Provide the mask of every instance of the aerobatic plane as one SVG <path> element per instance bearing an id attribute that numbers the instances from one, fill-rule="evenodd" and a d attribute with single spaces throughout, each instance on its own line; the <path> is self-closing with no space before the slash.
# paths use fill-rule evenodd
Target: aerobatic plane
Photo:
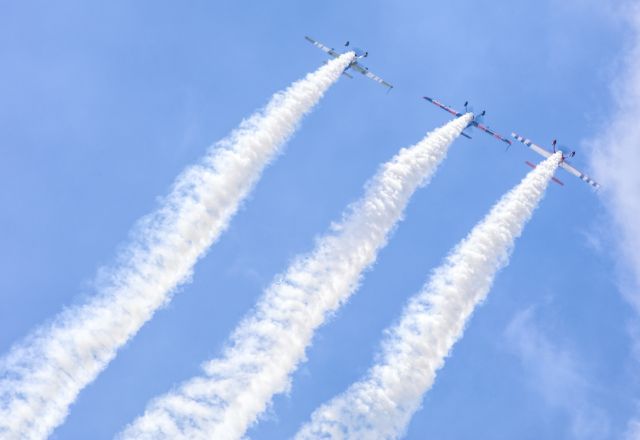
<path id="1" fill-rule="evenodd" d="M 468 101 L 464 103 L 464 113 L 459 112 L 452 108 L 447 106 L 432 98 L 424 96 L 423 98 L 428 101 L 453 115 L 456 117 L 460 117 L 469 112 L 473 113 L 473 117 L 467 128 L 475 127 L 487 133 L 497 139 L 507 144 L 507 148 L 511 145 L 511 141 L 497 133 L 482 123 L 487 112 L 484 110 L 478 114 L 475 114 L 469 105 Z M 471 140 L 471 136 L 463 131 L 461 134 Z"/>
<path id="2" fill-rule="evenodd" d="M 565 153 L 562 149 L 558 149 L 556 140 L 554 139 L 552 143 L 553 152 L 550 151 L 515 133 L 512 133 L 512 137 L 521 142 L 531 149 L 545 158 L 547 158 L 558 151 L 561 151 L 562 157 L 559 166 L 563 168 L 575 176 L 597 189 L 601 186 L 588 176 L 575 168 L 568 163 L 566 159 L 574 157 L 576 153 L 575 151 L 570 151 L 569 153 Z M 536 165 L 528 161 L 524 162 L 530 167 L 535 168 Z M 561 181 L 554 177 L 553 180 L 560 185 L 565 185 Z"/>
<path id="3" fill-rule="evenodd" d="M 368 52 L 358 48 L 353 48 L 348 50 L 355 52 L 355 59 L 347 66 L 343 72 L 344 75 L 350 78 L 354 78 L 346 71 L 351 69 L 360 73 L 380 84 L 386 87 L 390 90 L 393 86 L 376 75 L 370 72 L 368 68 L 360 64 L 359 60 L 368 57 Z M 305 39 L 332 57 L 335 58 L 345 52 L 339 53 L 332 49 L 305 35 Z M 344 46 L 349 47 L 351 42 L 347 41 Z"/>

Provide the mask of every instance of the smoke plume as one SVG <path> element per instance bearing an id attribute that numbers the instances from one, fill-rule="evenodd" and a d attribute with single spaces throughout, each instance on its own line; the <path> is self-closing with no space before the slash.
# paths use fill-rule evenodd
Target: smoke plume
<path id="1" fill-rule="evenodd" d="M 464 115 L 429 134 L 417 144 L 401 151 L 390 161 L 384 164 L 367 186 L 364 197 L 351 206 L 344 218 L 330 233 L 319 240 L 314 251 L 295 260 L 286 272 L 275 279 L 253 310 L 237 327 L 221 357 L 203 364 L 203 374 L 188 381 L 171 392 L 152 401 L 143 416 L 134 421 L 120 436 L 127 439 L 211 439 L 224 440 L 241 438 L 247 429 L 268 406 L 274 394 L 288 390 L 291 374 L 305 357 L 305 350 L 311 343 L 314 332 L 356 290 L 364 270 L 373 264 L 380 249 L 386 244 L 389 234 L 400 219 L 412 194 L 431 177 L 445 156 L 449 146 L 471 120 L 471 115 Z"/>
<path id="2" fill-rule="evenodd" d="M 316 410 L 308 423 L 298 433 L 295 439 L 392 439 L 400 437 L 405 431 L 412 416 L 420 406 L 423 396 L 433 384 L 437 370 L 441 368 L 456 341 L 462 337 L 465 325 L 475 308 L 486 296 L 498 271 L 507 264 L 515 240 L 539 203 L 560 159 L 560 153 L 556 153 L 532 171 L 494 206 L 489 213 L 449 255 L 441 266 L 435 270 L 423 290 L 410 300 L 398 324 L 389 330 L 383 343 L 380 361 L 371 368 L 363 379 L 353 384 L 344 392 Z"/>
<path id="3" fill-rule="evenodd" d="M 353 59 L 353 53 L 347 53 L 333 60 L 280 93 L 274 95 L 268 105 L 243 122 L 231 135 L 214 146 L 200 162 L 184 171 L 158 210 L 140 222 L 129 244 L 110 273 L 108 279 L 93 298 L 83 304 L 69 308 L 54 319 L 52 323 L 39 329 L 0 360 L 0 436 L 4 439 L 35 439 L 47 437 L 65 418 L 70 405 L 85 386 L 94 380 L 115 356 L 119 348 L 128 341 L 155 312 L 169 301 L 176 288 L 190 278 L 194 265 L 226 228 L 230 220 L 258 180 L 264 168 L 280 151 L 284 143 L 295 131 L 302 117 L 310 111 Z"/>

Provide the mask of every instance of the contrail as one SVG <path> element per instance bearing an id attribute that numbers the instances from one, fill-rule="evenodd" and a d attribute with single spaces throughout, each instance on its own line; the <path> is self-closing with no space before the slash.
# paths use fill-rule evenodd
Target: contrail
<path id="1" fill-rule="evenodd" d="M 456 246 L 439 268 L 435 270 L 422 291 L 410 300 L 399 323 L 389 330 L 383 343 L 380 361 L 371 368 L 363 379 L 353 384 L 344 392 L 316 410 L 307 424 L 296 435 L 296 440 L 313 439 L 395 439 L 403 434 L 414 412 L 419 408 L 424 394 L 433 384 L 437 370 L 441 368 L 454 343 L 461 337 L 466 323 L 476 306 L 486 297 L 497 271 L 507 264 L 515 240 L 539 203 L 560 159 L 560 153 L 556 153 L 528 174 L 521 183 L 503 197 L 461 243 Z"/>
<path id="2" fill-rule="evenodd" d="M 417 144 L 401 151 L 381 168 L 367 186 L 364 197 L 350 207 L 340 223 L 318 241 L 314 251 L 296 259 L 285 273 L 276 278 L 253 310 L 237 327 L 221 357 L 203 364 L 203 374 L 184 383 L 177 389 L 150 402 L 145 414 L 133 422 L 121 435 L 121 439 L 212 439 L 221 440 L 238 439 L 268 406 L 274 394 L 286 391 L 289 387 L 290 375 L 304 358 L 314 332 L 357 288 L 363 271 L 373 263 L 379 250 L 386 244 L 389 234 L 400 219 L 412 194 L 432 176 L 438 165 L 445 157 L 449 146 L 471 120 L 472 115 L 464 115 L 429 134 Z"/>
<path id="3" fill-rule="evenodd" d="M 131 338 L 158 308 L 166 304 L 177 287 L 188 280 L 197 261 L 226 228 L 231 218 L 257 181 L 266 165 L 280 152 L 282 146 L 295 131 L 302 117 L 310 111 L 353 59 L 353 53 L 347 53 L 331 61 L 285 90 L 274 95 L 266 107 L 246 120 L 226 138 L 214 146 L 198 164 L 188 168 L 179 176 L 170 193 L 157 211 L 140 222 L 130 244 L 95 297 L 84 304 L 68 309 L 55 318 L 52 324 L 40 329 L 10 351 L 0 362 L 0 437 L 4 439 L 35 439 L 47 437 L 65 418 L 69 407 L 83 387 L 95 379 L 115 356 L 118 349 Z"/>

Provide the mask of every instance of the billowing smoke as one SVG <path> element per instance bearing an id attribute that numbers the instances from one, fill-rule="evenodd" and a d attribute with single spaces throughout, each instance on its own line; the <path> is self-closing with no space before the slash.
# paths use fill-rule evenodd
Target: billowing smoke
<path id="1" fill-rule="evenodd" d="M 0 362 L 0 437 L 7 439 L 44 438 L 65 419 L 69 407 L 83 387 L 95 379 L 115 356 L 118 348 L 125 344 L 158 309 L 169 301 L 176 287 L 190 278 L 194 265 L 226 228 L 231 218 L 257 181 L 266 165 L 278 154 L 286 140 L 294 133 L 302 117 L 309 112 L 352 60 L 354 53 L 347 53 L 333 60 L 272 98 L 268 105 L 243 122 L 229 137 L 216 144 L 202 160 L 182 173 L 158 211 L 141 221 L 130 244 L 95 297 L 82 305 L 73 307 L 60 314 L 51 324 L 40 329 L 10 351 Z"/>
<path id="2" fill-rule="evenodd" d="M 384 164 L 367 186 L 364 197 L 351 206 L 341 222 L 328 234 L 319 240 L 314 251 L 295 260 L 286 272 L 274 280 L 254 309 L 237 327 L 221 357 L 205 363 L 202 376 L 191 379 L 173 391 L 152 401 L 143 416 L 137 419 L 121 434 L 121 438 L 134 439 L 182 438 L 227 440 L 240 438 L 269 404 L 274 394 L 287 391 L 290 381 L 290 375 L 304 358 L 306 348 L 310 345 L 314 332 L 357 288 L 363 271 L 374 263 L 378 251 L 386 244 L 389 234 L 400 219 L 412 194 L 433 175 L 438 165 L 445 157 L 449 146 L 470 121 L 472 115 L 464 115 L 431 133 L 414 146 L 402 150 L 390 161 Z"/>
<path id="3" fill-rule="evenodd" d="M 391 329 L 383 343 L 380 361 L 374 365 L 363 379 L 353 384 L 344 392 L 316 410 L 307 424 L 297 434 L 296 439 L 396 439 L 404 433 L 413 414 L 419 408 L 424 394 L 433 384 L 437 370 L 442 367 L 455 342 L 462 336 L 465 325 L 475 308 L 486 296 L 498 270 L 507 264 L 515 240 L 539 203 L 560 159 L 560 153 L 556 153 L 528 174 L 521 183 L 503 197 L 461 243 L 457 245 L 439 268 L 435 270 L 422 291 L 411 299 L 398 324 Z"/>

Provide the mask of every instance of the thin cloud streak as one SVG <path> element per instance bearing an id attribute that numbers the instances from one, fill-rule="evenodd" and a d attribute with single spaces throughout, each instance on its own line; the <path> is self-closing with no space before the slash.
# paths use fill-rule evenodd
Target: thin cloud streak
<path id="1" fill-rule="evenodd" d="M 591 403 L 591 382 L 583 370 L 584 362 L 581 362 L 573 351 L 551 340 L 536 321 L 533 308 L 528 308 L 516 314 L 505 331 L 506 342 L 520 360 L 531 387 L 536 393 L 540 394 L 548 405 L 566 413 L 570 419 L 569 428 L 571 438 L 582 439 L 602 439 L 611 437 L 609 420 L 604 412 Z"/>
<path id="2" fill-rule="evenodd" d="M 602 181 L 601 198 L 610 213 L 616 232 L 618 249 L 622 258 L 620 262 L 629 276 L 622 284 L 622 289 L 626 298 L 640 314 L 640 197 L 640 174 L 637 170 L 637 165 L 640 161 L 640 126 L 637 122 L 640 118 L 640 5 L 634 4 L 628 6 L 626 17 L 631 22 L 633 29 L 633 40 L 631 48 L 624 60 L 622 75 L 613 83 L 613 90 L 615 107 L 611 118 L 596 138 L 588 141 L 592 149 L 591 164 L 598 178 Z"/>
<path id="3" fill-rule="evenodd" d="M 640 159 L 640 68 L 640 4 L 636 1 L 624 2 L 621 15 L 631 26 L 632 38 L 628 52 L 623 60 L 621 73 L 612 86 L 614 105 L 611 118 L 595 138 L 586 142 L 592 149 L 591 164 L 596 176 L 602 182 L 601 199 L 609 214 L 613 231 L 619 285 L 623 296 L 634 309 L 636 315 L 633 322 L 629 324 L 629 333 L 633 344 L 631 351 L 637 365 L 640 359 L 640 271 L 640 174 L 637 169 Z M 640 415 L 629 421 L 627 439 L 640 439 Z"/>

